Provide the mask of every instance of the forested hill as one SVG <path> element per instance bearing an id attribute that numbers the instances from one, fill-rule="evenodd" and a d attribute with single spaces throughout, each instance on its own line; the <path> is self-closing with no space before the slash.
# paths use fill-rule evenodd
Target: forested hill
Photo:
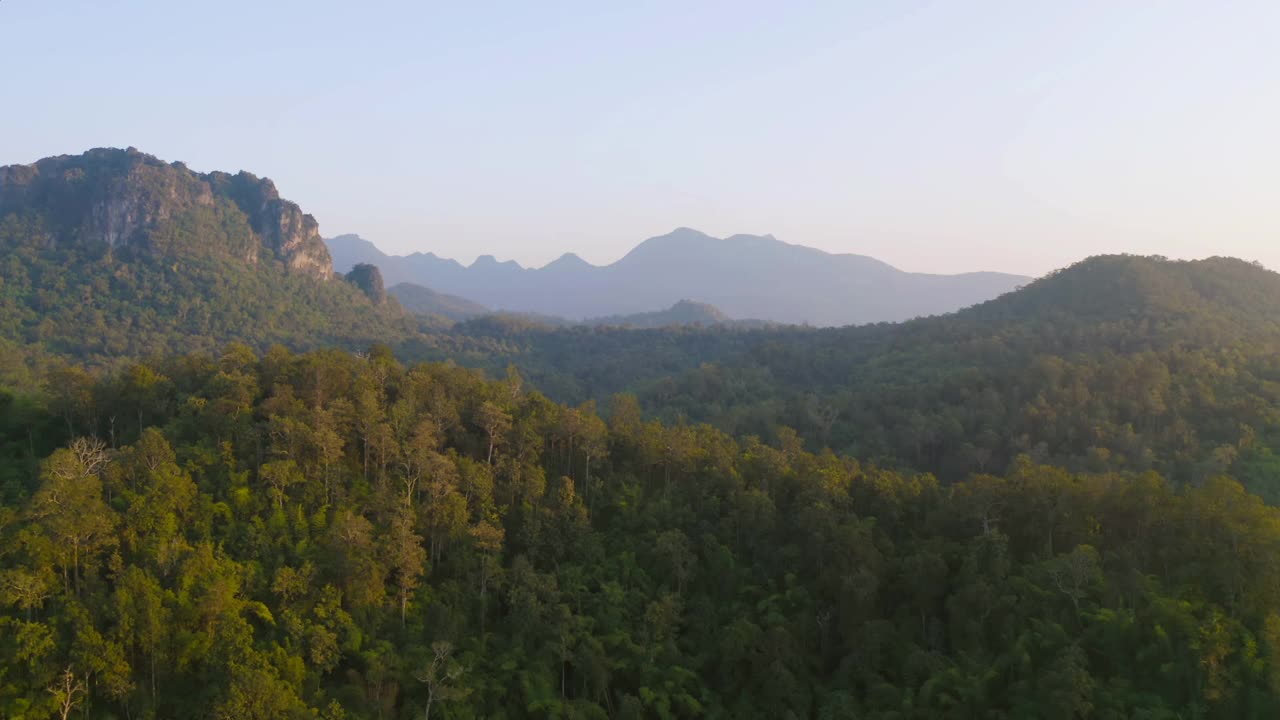
<path id="1" fill-rule="evenodd" d="M 416 334 L 418 323 L 392 303 L 382 303 L 335 277 L 315 220 L 279 195 L 271 181 L 248 174 L 195 173 L 179 163 L 168 164 L 134 150 L 96 149 L 80 155 L 49 158 L 30 165 L 0 167 L 0 337 L 9 358 L 33 352 L 110 364 L 123 359 L 197 350 L 213 351 L 236 339 L 263 350 L 276 341 L 297 348 L 340 347 L 360 349 L 375 341 L 398 345 Z"/>
<path id="2" fill-rule="evenodd" d="M 255 355 L 235 345 L 215 357 L 183 356 L 76 384 L 60 383 L 46 407 L 1 415 L 0 605 L 0 716 L 241 720 L 437 718 L 871 718 L 1275 718 L 1280 704 L 1280 514 L 1223 477 L 1180 488 L 1153 474 L 1072 473 L 1021 458 L 1006 471 L 953 484 L 804 450 L 793 434 L 772 445 L 738 440 L 709 426 L 645 423 L 631 398 L 614 398 L 607 413 L 552 404 L 512 375 L 500 383 L 448 364 L 402 367 L 386 352 Z"/>
<path id="3" fill-rule="evenodd" d="M 420 315 L 435 315 L 451 321 L 458 322 L 492 313 L 489 308 L 461 297 L 439 292 L 413 283 L 397 283 L 388 289 L 389 294 L 396 298 L 407 311 Z"/>
<path id="4" fill-rule="evenodd" d="M 1235 471 L 1267 496 L 1280 499 L 1270 448 L 1280 446 L 1280 276 L 1253 264 L 1224 257 L 1186 263 L 1146 257 L 1116 256 L 1088 259 L 998 299 L 955 314 L 903 323 L 836 329 L 775 328 L 765 331 L 688 331 L 531 330 L 503 335 L 505 353 L 493 366 L 515 361 L 538 386 L 565 399 L 603 398 L 623 388 L 638 392 L 646 408 L 668 419 L 706 420 L 732 433 L 772 437 L 780 425 L 796 429 L 809 443 L 898 466 L 930 470 L 951 479 L 1006 466 L 1020 453 L 1080 469 L 1163 469 L 1180 480 L 1202 479 L 1220 471 Z"/>
<path id="5" fill-rule="evenodd" d="M 1273 340 L 1280 336 L 1280 276 L 1260 265 L 1232 258 L 1215 257 L 1197 261 L 1170 261 L 1160 257 L 1106 256 L 1091 258 L 1051 274 L 1014 293 L 956 315 L 954 319 L 1002 333 L 1014 328 L 1046 350 L 1056 340 L 1064 345 L 1074 341 L 1074 333 L 1057 331 L 1093 327 L 1093 334 L 1079 350 L 1087 352 L 1108 348 L 1119 351 L 1177 345 L 1205 347 L 1248 340 Z"/>
<path id="6" fill-rule="evenodd" d="M 666 309 L 642 313 L 591 318 L 577 323 L 562 318 L 524 313 L 497 312 L 463 298 L 438 292 L 412 283 L 401 283 L 391 287 L 387 292 L 398 300 L 406 310 L 421 316 L 434 316 L 456 322 L 463 322 L 491 315 L 526 319 L 557 327 L 570 325 L 609 326 L 640 328 L 657 328 L 690 325 L 708 326 L 726 324 L 741 326 L 763 326 L 761 321 L 735 321 L 713 306 L 703 303 L 683 300 Z M 365 263 L 355 267 L 373 267 Z"/>
<path id="7" fill-rule="evenodd" d="M 673 326 L 692 325 L 711 326 L 721 324 L 734 323 L 733 319 L 712 305 L 686 300 L 681 300 L 665 310 L 627 315 L 608 316 L 589 319 L 582 324 L 589 325 L 603 325 L 624 326 L 636 328 L 657 328 Z"/>
<path id="8" fill-rule="evenodd" d="M 1008 467 L 1019 454 L 1082 471 L 1158 469 L 1178 481 L 1197 481 L 1229 471 L 1269 499 L 1280 500 L 1275 448 L 1280 442 L 1280 278 L 1259 266 L 1223 257 L 1189 263 L 1122 255 L 1089 259 L 987 303 L 957 313 L 902 323 L 831 329 L 780 327 L 755 330 L 736 325 L 664 328 L 558 327 L 527 317 L 487 317 L 444 330 L 406 313 L 385 293 L 377 270 L 363 267 L 346 282 L 329 276 L 315 223 L 278 195 L 270 182 L 246 174 L 198 173 L 133 151 L 99 150 L 0 170 L 0 283 L 0 381 L 14 388 L 47 383 L 49 362 L 70 359 L 100 367 L 191 351 L 216 352 L 233 340 L 261 351 L 276 343 L 295 349 L 334 347 L 357 351 L 384 342 L 404 359 L 449 359 L 500 375 L 513 363 L 543 392 L 563 401 L 604 400 L 617 391 L 634 391 L 647 412 L 670 421 L 707 421 L 736 437 L 777 438 L 780 428 L 793 428 L 811 449 L 829 448 L 889 466 L 930 471 L 947 481 Z"/>

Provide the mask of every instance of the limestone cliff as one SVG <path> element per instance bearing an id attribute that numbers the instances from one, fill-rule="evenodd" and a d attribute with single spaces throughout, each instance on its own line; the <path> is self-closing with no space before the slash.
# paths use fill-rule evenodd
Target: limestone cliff
<path id="1" fill-rule="evenodd" d="M 81 155 L 46 158 L 30 165 L 0 167 L 0 217 L 12 213 L 37 215 L 42 220 L 49 243 L 104 243 L 114 249 L 123 247 L 157 251 L 192 251 L 230 254 L 249 263 L 277 260 L 291 271 L 325 280 L 333 275 L 331 257 L 319 234 L 317 221 L 293 203 L 281 198 L 273 182 L 246 172 L 197 174 L 180 163 L 166 163 L 132 148 L 126 149 L 93 149 Z"/>

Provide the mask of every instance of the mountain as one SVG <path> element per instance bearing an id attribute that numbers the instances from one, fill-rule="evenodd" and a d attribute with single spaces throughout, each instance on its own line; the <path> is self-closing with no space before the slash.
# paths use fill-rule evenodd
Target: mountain
<path id="1" fill-rule="evenodd" d="M 323 346 L 364 347 L 373 342 L 396 344 L 417 332 L 417 323 L 392 305 L 378 303 L 372 275 L 366 269 L 362 287 L 337 280 L 314 218 L 280 196 L 272 181 L 246 173 L 195 173 L 181 163 L 166 163 L 138 151 L 102 148 L 79 155 L 47 158 L 33 164 L 0 167 L 0 245 L 7 261 L 0 265 L 0 343 L 105 362 L 171 352 L 214 351 L 233 339 L 262 349 L 276 342 L 303 349 Z"/>
<path id="2" fill-rule="evenodd" d="M 1020 290 L 956 313 L 893 324 L 818 329 L 792 326 L 743 331 L 716 325 L 706 329 L 614 330 L 607 328 L 526 328 L 523 333 L 493 333 L 497 353 L 485 360 L 495 372 L 512 363 L 534 384 L 564 402 L 605 401 L 617 392 L 634 392 L 647 410 L 664 419 L 708 422 L 737 436 L 778 437 L 779 428 L 792 428 L 815 449 L 825 447 L 890 466 L 927 470 L 948 481 L 1008 467 L 1020 454 L 1080 471 L 1156 469 L 1179 481 L 1202 482 L 1216 473 L 1232 472 L 1265 497 L 1280 502 L 1280 458 L 1269 451 L 1280 444 L 1280 320 L 1280 274 L 1230 257 L 1178 262 L 1156 257 L 1108 256 L 1089 259 L 1035 281 Z M 483 338 L 493 329 L 476 326 L 458 329 Z"/>
<path id="3" fill-rule="evenodd" d="M 491 313 L 489 308 L 461 297 L 437 292 L 429 288 L 411 283 L 399 283 L 389 288 L 388 293 L 399 301 L 402 307 L 410 312 L 421 315 L 438 315 L 454 321 L 461 321 Z"/>
<path id="4" fill-rule="evenodd" d="M 304 214 L 296 204 L 281 199 L 272 181 L 243 171 L 233 175 L 221 172 L 197 174 L 180 163 L 167 164 L 132 148 L 124 150 L 101 148 L 76 156 L 48 157 L 31 165 L 0 166 L 0 215 L 31 214 L 41 218 L 49 243 L 100 243 L 111 249 L 142 248 L 162 253 L 184 243 L 200 242 L 204 250 L 239 258 L 251 265 L 274 260 L 299 273 L 326 280 L 333 274 L 332 263 L 313 216 Z M 196 237 L 195 230 L 215 230 Z"/>
<path id="5" fill-rule="evenodd" d="M 1090 258 L 1052 273 L 1016 292 L 962 314 L 961 319 L 969 323 L 1017 329 L 1045 344 L 1067 345 L 1070 337 L 1053 337 L 1057 327 L 1091 325 L 1099 335 L 1105 334 L 1109 346 L 1118 349 L 1140 345 L 1213 347 L 1280 337 L 1280 275 L 1256 263 L 1222 256 L 1192 261 L 1171 261 L 1161 257 L 1119 255 Z"/>
<path id="6" fill-rule="evenodd" d="M 466 268 L 455 260 L 440 258 L 431 253 L 416 253 L 406 256 L 389 256 L 383 253 L 371 242 L 353 234 L 346 234 L 324 240 L 333 258 L 333 266 L 336 270 L 344 272 L 360 263 L 371 264 L 379 267 L 386 282 L 391 286 L 406 283 L 435 287 L 431 279 L 439 277 L 450 277 L 465 272 Z"/>
<path id="7" fill-rule="evenodd" d="M 541 268 L 529 269 L 484 255 L 468 266 L 427 253 L 390 257 L 359 236 L 344 235 L 327 240 L 339 271 L 361 262 L 379 266 L 390 283 L 411 282 L 468 298 L 487 306 L 578 319 L 649 312 L 684 299 L 711 304 L 733 318 L 756 318 L 775 322 L 832 326 L 901 320 L 949 312 L 990 299 L 1028 282 L 1029 278 L 998 273 L 939 275 L 904 272 L 870 257 L 848 254 L 832 254 L 762 236 L 740 235 L 719 239 L 685 227 L 666 235 L 648 239 L 612 265 L 594 266 L 570 253 Z"/>
<path id="8" fill-rule="evenodd" d="M 712 305 L 686 300 L 682 300 L 666 310 L 628 315 L 619 315 L 589 319 L 583 324 L 601 326 L 623 326 L 639 328 L 657 328 L 674 326 L 697 325 L 708 326 L 734 322 L 729 316 Z"/>

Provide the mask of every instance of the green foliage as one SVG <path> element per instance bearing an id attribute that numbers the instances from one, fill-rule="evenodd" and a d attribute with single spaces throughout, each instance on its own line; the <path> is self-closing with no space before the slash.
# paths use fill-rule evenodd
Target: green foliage
<path id="1" fill-rule="evenodd" d="M 1224 257 L 1189 263 L 1117 255 L 1090 259 L 1001 298 L 952 315 L 908 322 L 836 329 L 775 328 L 751 331 L 730 328 L 642 330 L 462 325 L 455 332 L 491 343 L 493 357 L 473 360 L 494 372 L 514 363 L 534 385 L 561 401 L 602 400 L 621 390 L 637 394 L 645 410 L 672 423 L 684 419 L 708 422 L 736 436 L 776 437 L 777 427 L 793 427 L 812 449 L 830 448 L 891 467 L 928 471 L 948 481 L 1005 469 L 1021 454 L 1081 471 L 1156 469 L 1178 481 L 1198 483 L 1218 473 L 1234 472 L 1267 498 L 1280 497 L 1268 452 L 1280 442 L 1280 277 L 1260 267 Z"/>
<path id="2" fill-rule="evenodd" d="M 397 343 L 417 332 L 413 322 L 392 306 L 372 304 L 357 287 L 336 281 L 323 282 L 287 272 L 268 261 L 250 266 L 239 259 L 201 250 L 199 245 L 180 243 L 169 253 L 89 245 L 44 244 L 40 225 L 12 215 L 0 220 L 0 245 L 6 257 L 0 268 L 0 335 L 16 342 L 31 355 L 71 357 L 94 364 L 111 365 L 123 359 L 170 355 L 176 349 L 211 352 L 233 340 L 264 350 L 275 343 L 297 348 L 335 346 L 355 349 L 376 342 Z M 212 217 L 194 220 L 190 233 L 204 239 L 222 232 Z"/>
<path id="3" fill-rule="evenodd" d="M 645 421 L 632 398 L 616 397 L 606 420 L 591 406 L 561 406 L 526 388 L 517 374 L 497 382 L 452 365 L 401 366 L 382 352 L 253 355 L 234 345 L 216 358 L 194 354 L 86 379 L 62 400 L 28 406 L 27 417 L 74 437 L 45 453 L 0 521 L 0 712 L 4 716 L 273 718 L 686 717 L 1275 717 L 1280 703 L 1280 513 L 1225 477 L 1177 487 L 1154 473 L 1073 472 L 1018 457 L 1006 472 L 942 486 L 932 476 L 890 471 L 829 453 L 807 453 L 794 433 L 782 432 L 776 445 L 734 438 L 709 426 Z"/>
<path id="4" fill-rule="evenodd" d="M 344 279 L 358 288 L 376 305 L 382 304 L 387 299 L 387 293 L 380 272 L 376 266 L 361 263 L 354 266 Z"/>

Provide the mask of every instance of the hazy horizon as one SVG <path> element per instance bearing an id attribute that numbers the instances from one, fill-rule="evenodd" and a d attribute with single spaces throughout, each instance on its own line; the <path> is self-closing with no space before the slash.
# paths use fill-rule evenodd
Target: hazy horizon
<path id="1" fill-rule="evenodd" d="M 1280 6 L 1272 3 L 1193 4 L 823 3 L 799 11 L 766 3 L 605 7 L 589 4 L 426 7 L 411 3 L 229 2 L 206 8 L 147 1 L 107 3 L 0 2 L 0 39 L 24 67 L 8 80 L 9 112 L 0 115 L 0 164 L 20 164 L 100 146 L 131 147 L 204 171 L 244 169 L 273 179 L 283 195 L 317 217 L 325 237 L 356 233 L 391 255 L 427 251 L 468 264 L 482 253 L 537 268 L 570 251 L 599 266 L 613 262 L 642 240 L 684 225 L 717 237 L 770 234 L 792 244 L 875 257 L 903 270 L 944 274 L 988 270 L 1036 276 L 1089 255 L 1125 252 L 1183 258 L 1229 254 L 1279 269 L 1280 144 L 1270 139 L 1280 120 L 1280 98 L 1268 88 L 1280 64 L 1271 48 Z"/>
<path id="2" fill-rule="evenodd" d="M 881 257 L 848 250 L 828 250 L 801 242 L 793 242 L 770 233 L 733 232 L 720 235 L 704 232 L 698 228 L 674 227 L 665 232 L 639 238 L 619 254 L 601 262 L 595 262 L 578 251 L 569 248 L 545 260 L 529 264 L 512 257 L 506 257 L 489 252 L 481 252 L 460 257 L 446 255 L 429 247 L 394 251 L 388 250 L 375 239 L 364 236 L 357 232 L 324 234 L 325 241 L 344 236 L 354 236 L 371 243 L 388 256 L 399 257 L 430 253 L 443 260 L 452 260 L 465 267 L 471 267 L 481 256 L 492 256 L 499 263 L 514 261 L 525 269 L 540 269 L 567 255 L 575 255 L 594 267 L 605 267 L 620 260 L 636 247 L 647 240 L 664 236 L 683 229 L 693 230 L 718 239 L 727 239 L 738 235 L 769 236 L 786 244 L 819 250 L 835 255 L 861 255 L 885 262 L 898 270 L 915 273 L 952 275 L 979 272 L 993 272 L 1037 278 L 1054 271 L 1063 269 L 1088 258 L 1103 255 L 1137 255 L 1149 257 L 1165 257 L 1171 260 L 1202 260 L 1217 256 L 1227 256 L 1254 262 L 1254 259 L 1217 252 L 1208 252 L 1200 255 L 1172 256 L 1157 252 L 1143 253 L 1131 253 L 1123 250 L 1107 251 L 1082 255 L 1059 266 L 1051 267 L 1037 273 L 1029 273 L 981 268 L 970 270 L 940 271 L 920 270 L 891 263 Z M 1268 264 L 1263 263 L 1269 269 L 1277 269 Z"/>

